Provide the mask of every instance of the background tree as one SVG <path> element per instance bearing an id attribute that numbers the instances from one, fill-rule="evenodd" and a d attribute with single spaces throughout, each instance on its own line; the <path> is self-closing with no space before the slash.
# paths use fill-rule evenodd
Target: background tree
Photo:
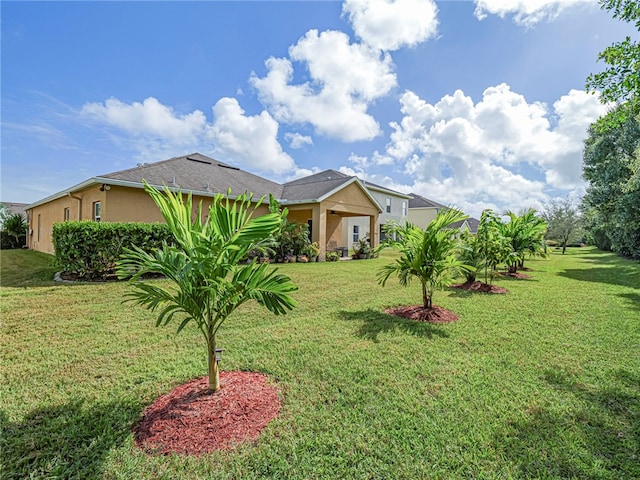
<path id="1" fill-rule="evenodd" d="M 579 238 L 582 233 L 582 218 L 578 207 L 568 198 L 563 199 L 555 199 L 545 204 L 544 211 L 540 214 L 546 222 L 548 226 L 547 232 L 545 238 L 558 241 L 562 248 L 562 254 L 565 254 L 566 250 L 567 244 Z"/>
<path id="2" fill-rule="evenodd" d="M 389 229 L 388 245 L 398 250 L 401 255 L 395 262 L 382 267 L 378 274 L 378 281 L 383 287 L 391 275 L 397 275 L 402 286 L 408 286 L 414 277 L 421 283 L 423 304 L 424 309 L 432 309 L 432 299 L 435 289 L 450 285 L 459 273 L 470 268 L 461 262 L 456 255 L 459 242 L 457 236 L 459 229 L 450 225 L 468 218 L 461 211 L 454 209 L 446 209 L 440 211 L 435 219 L 423 230 L 413 224 L 395 225 Z"/>
<path id="3" fill-rule="evenodd" d="M 0 204 L 0 230 L 4 229 L 3 228 L 3 225 L 5 220 L 12 215 L 12 213 L 10 209 L 5 205 L 1 203 Z"/>
<path id="4" fill-rule="evenodd" d="M 241 195 L 234 201 L 220 194 L 214 196 L 206 221 L 202 222 L 202 202 L 193 216 L 191 194 L 185 199 L 181 192 L 174 193 L 165 187 L 163 193 L 145 183 L 145 189 L 159 208 L 176 241 L 176 246 L 165 244 L 153 253 L 147 253 L 139 248 L 128 249 L 117 264 L 118 278 L 129 278 L 132 290 L 127 299 L 154 311 L 159 311 L 156 326 L 168 324 L 177 314 L 180 318 L 177 332 L 193 321 L 204 336 L 207 346 L 209 374 L 209 391 L 220 390 L 218 366 L 215 356 L 217 331 L 225 320 L 241 305 L 250 300 L 255 300 L 275 314 L 284 314 L 296 305 L 289 294 L 297 289 L 288 276 L 277 273 L 276 269 L 265 263 L 259 263 L 254 259 L 250 264 L 240 263 L 249 251 L 271 241 L 270 236 L 282 227 L 282 214 L 270 213 L 253 219 L 253 214 L 261 201 L 253 204 L 251 196 Z M 171 287 L 167 288 L 163 283 L 143 280 L 146 274 L 161 274 L 169 280 Z"/>
<path id="5" fill-rule="evenodd" d="M 638 163 L 638 150 L 640 146 L 640 120 L 637 116 L 627 118 L 624 122 L 602 128 L 598 125 L 591 125 L 585 144 L 583 159 L 583 177 L 590 183 L 583 199 L 583 208 L 587 221 L 585 227 L 598 248 L 610 249 L 626 257 L 640 259 L 640 183 L 633 179 Z"/>
<path id="6" fill-rule="evenodd" d="M 5 218 L 2 224 L 1 231 L 5 241 L 3 241 L 3 248 L 20 248 L 26 244 L 26 234 L 28 226 L 25 217 L 22 215 L 17 213 L 9 215 Z"/>

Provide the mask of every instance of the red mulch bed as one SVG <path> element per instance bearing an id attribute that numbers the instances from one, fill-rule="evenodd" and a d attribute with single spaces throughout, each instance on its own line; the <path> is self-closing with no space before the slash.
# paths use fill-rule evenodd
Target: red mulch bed
<path id="1" fill-rule="evenodd" d="M 412 306 L 400 306 L 383 310 L 387 314 L 418 321 L 439 324 L 453 322 L 459 320 L 459 317 L 454 313 L 448 310 L 438 306 L 434 306 L 429 309 L 425 309 L 423 305 L 414 305 Z"/>
<path id="2" fill-rule="evenodd" d="M 483 282 L 477 281 L 473 282 L 467 282 L 462 284 L 452 285 L 450 286 L 453 288 L 470 291 L 489 293 L 500 294 L 505 294 L 509 292 L 505 288 L 494 285 L 487 284 Z"/>
<path id="3" fill-rule="evenodd" d="M 142 418 L 134 430 L 135 444 L 148 453 L 157 454 L 166 454 L 175 453 L 189 455 L 198 455 L 217 450 L 227 450 L 244 441 L 256 440 L 262 430 L 279 412 L 281 405 L 276 387 L 267 383 L 267 378 L 263 374 L 251 372 L 220 372 L 221 391 L 213 394 L 208 393 L 208 376 L 197 378 L 175 388 L 170 392 L 160 397 L 144 411 Z"/>
<path id="4" fill-rule="evenodd" d="M 528 279 L 533 278 L 529 275 L 528 275 L 520 273 L 516 273 L 500 272 L 499 275 L 505 277 L 509 277 L 519 279 Z"/>

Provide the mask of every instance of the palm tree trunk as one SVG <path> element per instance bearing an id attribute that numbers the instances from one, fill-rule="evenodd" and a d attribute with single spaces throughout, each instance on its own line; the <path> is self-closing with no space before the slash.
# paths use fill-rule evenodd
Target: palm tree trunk
<path id="1" fill-rule="evenodd" d="M 215 336 L 211 336 L 208 342 L 208 361 L 209 383 L 209 392 L 213 393 L 219 391 L 221 387 L 220 386 L 219 373 L 218 364 L 216 358 L 216 345 Z"/>
<path id="2" fill-rule="evenodd" d="M 428 293 L 427 285 L 423 283 L 422 286 L 423 306 L 426 309 L 430 309 L 432 305 L 432 301 L 431 297 Z"/>

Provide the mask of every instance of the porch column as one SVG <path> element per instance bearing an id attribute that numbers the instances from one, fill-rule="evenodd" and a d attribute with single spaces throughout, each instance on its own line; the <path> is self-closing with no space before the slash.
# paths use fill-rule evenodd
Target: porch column
<path id="1" fill-rule="evenodd" d="M 320 204 L 312 206 L 312 242 L 318 242 L 320 249 L 318 261 L 325 261 L 326 247 L 327 238 L 326 237 L 326 221 L 327 219 L 326 208 L 321 208 Z"/>
<path id="2" fill-rule="evenodd" d="M 370 244 L 371 248 L 375 248 L 379 242 L 379 231 L 378 224 L 377 219 L 378 221 L 377 215 L 369 216 L 369 220 L 370 226 L 369 225 L 370 237 Z"/>

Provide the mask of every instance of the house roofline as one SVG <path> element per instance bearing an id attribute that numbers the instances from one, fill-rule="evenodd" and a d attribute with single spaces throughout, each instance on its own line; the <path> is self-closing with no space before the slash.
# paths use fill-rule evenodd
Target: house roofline
<path id="1" fill-rule="evenodd" d="M 144 185 L 140 182 L 136 182 L 100 177 L 93 177 L 62 191 L 58 192 L 43 199 L 26 206 L 25 211 L 31 210 L 36 207 L 67 196 L 73 193 L 98 184 L 118 186 L 133 188 L 144 189 Z M 174 187 L 166 185 L 161 185 L 149 184 L 151 186 L 161 190 L 166 186 L 170 191 L 175 192 L 181 191 L 184 193 L 207 197 L 212 197 L 221 192 L 215 192 L 200 190 L 195 190 L 187 189 L 183 190 L 179 187 Z M 234 200 L 241 195 L 228 195 L 229 199 Z M 269 203 L 268 197 L 261 202 L 265 204 Z"/>
<path id="2" fill-rule="evenodd" d="M 385 192 L 401 197 L 408 199 L 413 199 L 410 195 L 399 192 L 385 187 L 368 182 L 364 180 L 359 181 L 368 189 L 375 190 L 381 192 Z"/>

